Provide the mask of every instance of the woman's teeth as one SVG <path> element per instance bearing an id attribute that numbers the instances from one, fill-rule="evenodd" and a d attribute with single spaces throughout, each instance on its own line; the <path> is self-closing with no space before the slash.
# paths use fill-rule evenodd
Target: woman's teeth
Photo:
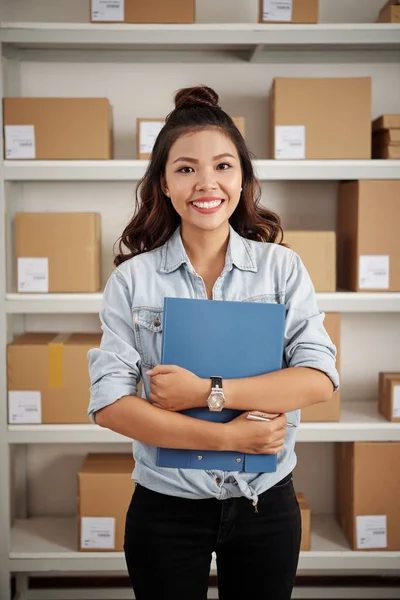
<path id="1" fill-rule="evenodd" d="M 192 202 L 193 205 L 199 208 L 206 209 L 213 208 L 219 206 L 222 202 L 222 200 L 221 199 L 217 200 L 208 202 Z"/>

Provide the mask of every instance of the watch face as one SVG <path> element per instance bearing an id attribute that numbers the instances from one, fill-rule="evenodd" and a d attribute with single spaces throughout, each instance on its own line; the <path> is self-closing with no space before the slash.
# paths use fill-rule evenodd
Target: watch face
<path id="1" fill-rule="evenodd" d="M 224 398 L 222 394 L 211 394 L 208 401 L 209 407 L 215 409 L 219 409 L 223 407 L 224 403 Z"/>

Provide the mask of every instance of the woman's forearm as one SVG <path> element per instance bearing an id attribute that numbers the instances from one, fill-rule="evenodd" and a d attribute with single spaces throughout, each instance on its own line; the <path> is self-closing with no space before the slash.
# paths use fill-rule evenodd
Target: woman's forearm
<path id="1" fill-rule="evenodd" d="M 256 410 L 274 413 L 286 413 L 325 401 L 329 401 L 333 394 L 333 385 L 330 379 L 322 372 L 314 369 L 302 367 L 291 367 L 271 373 L 249 378 L 224 380 L 223 386 L 226 399 L 225 408 L 244 410 Z"/>
<path id="2" fill-rule="evenodd" d="M 167 448 L 214 450 L 225 450 L 225 431 L 223 423 L 216 423 L 190 417 L 182 414 L 161 409 L 154 406 L 144 399 L 134 396 L 124 396 L 112 404 L 101 409 L 95 413 L 96 424 L 110 429 L 120 434 L 150 445 Z"/>

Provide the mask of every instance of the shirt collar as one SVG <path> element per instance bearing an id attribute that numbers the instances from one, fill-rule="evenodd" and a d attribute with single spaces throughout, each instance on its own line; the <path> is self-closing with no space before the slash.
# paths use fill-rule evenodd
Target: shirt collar
<path id="1" fill-rule="evenodd" d="M 238 234 L 230 225 L 230 234 L 225 265 L 225 270 L 231 270 L 233 265 L 243 271 L 250 271 L 255 272 L 258 270 L 253 250 L 249 241 Z M 183 264 L 190 265 L 190 261 L 188 257 L 181 238 L 181 228 L 179 226 L 162 248 L 161 263 L 161 272 L 166 273 L 170 273 L 176 270 Z"/>

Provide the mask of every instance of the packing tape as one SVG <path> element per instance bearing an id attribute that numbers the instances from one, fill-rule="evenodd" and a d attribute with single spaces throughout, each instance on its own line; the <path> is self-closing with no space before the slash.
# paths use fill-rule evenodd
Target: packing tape
<path id="1" fill-rule="evenodd" d="M 49 382 L 48 384 L 50 389 L 59 389 L 63 387 L 64 383 L 63 369 L 64 355 L 64 342 L 69 338 L 70 334 L 58 334 L 48 346 Z"/>

